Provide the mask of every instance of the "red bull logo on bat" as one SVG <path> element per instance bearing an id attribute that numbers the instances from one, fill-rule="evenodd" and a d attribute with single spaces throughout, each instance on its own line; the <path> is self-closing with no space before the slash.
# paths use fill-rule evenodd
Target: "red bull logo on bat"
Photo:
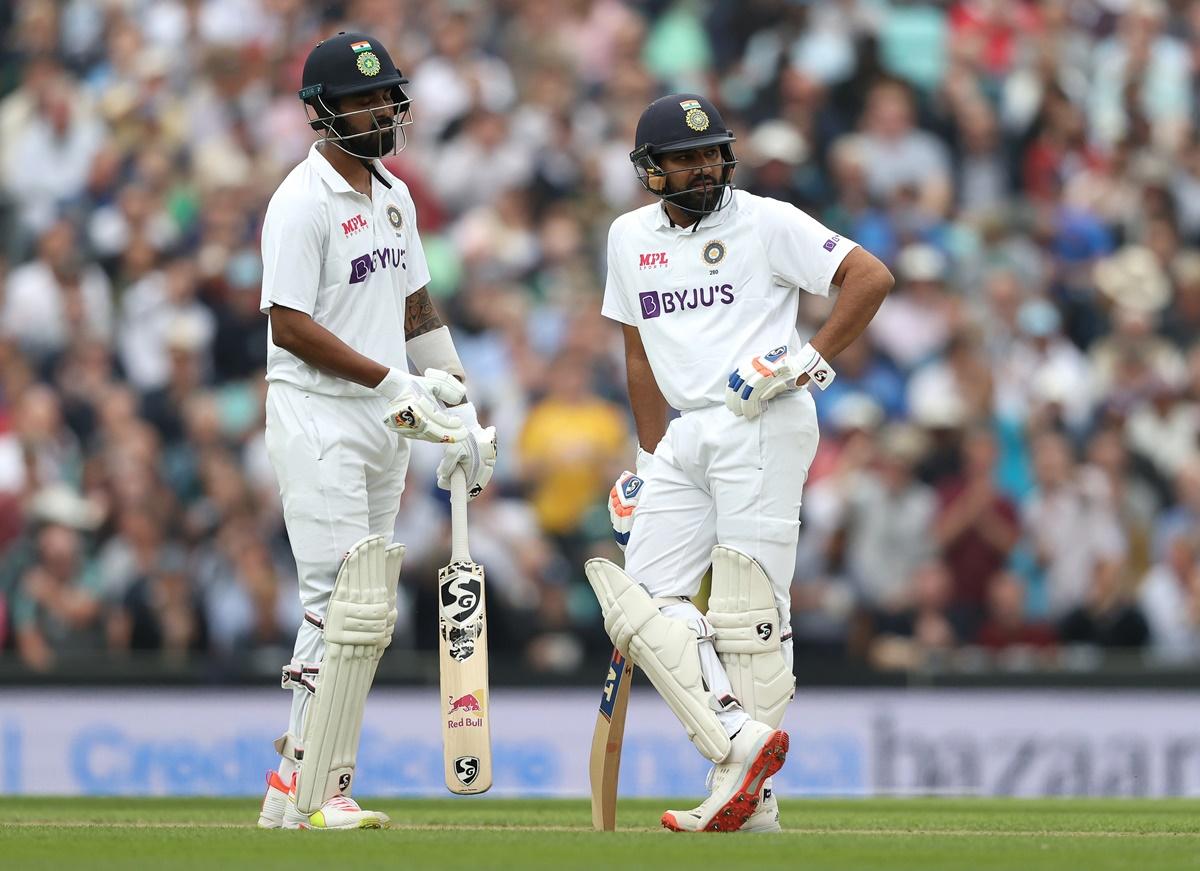
<path id="1" fill-rule="evenodd" d="M 458 697 L 448 696 L 447 727 L 454 728 L 482 727 L 484 710 L 485 691 L 481 688 Z"/>

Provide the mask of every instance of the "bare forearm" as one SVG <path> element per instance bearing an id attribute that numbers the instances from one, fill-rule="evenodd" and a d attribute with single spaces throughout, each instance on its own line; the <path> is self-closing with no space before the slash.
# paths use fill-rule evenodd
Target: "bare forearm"
<path id="1" fill-rule="evenodd" d="M 288 316 L 285 327 L 281 329 L 281 321 L 273 317 L 272 321 L 275 344 L 293 354 L 306 363 L 330 375 L 368 387 L 376 387 L 388 373 L 387 367 L 357 352 L 328 330 L 307 316 L 300 317 Z"/>
<path id="2" fill-rule="evenodd" d="M 647 361 L 628 361 L 628 390 L 640 446 L 652 453 L 665 434 L 667 425 L 668 405 L 655 380 Z"/>
<path id="3" fill-rule="evenodd" d="M 836 302 L 826 322 L 811 340 L 811 344 L 827 361 L 831 361 L 862 333 L 875 314 L 895 282 L 891 272 L 876 258 L 859 247 L 848 255 L 833 280 L 841 286 Z"/>

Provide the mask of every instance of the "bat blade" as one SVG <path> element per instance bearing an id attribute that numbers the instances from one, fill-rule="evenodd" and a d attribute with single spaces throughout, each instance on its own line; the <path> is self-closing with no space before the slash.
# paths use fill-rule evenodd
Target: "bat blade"
<path id="1" fill-rule="evenodd" d="M 478 794 L 487 791 L 492 783 L 492 764 L 490 744 L 490 704 L 484 574 L 482 566 L 471 562 L 454 562 L 439 572 L 439 649 L 445 784 L 455 794 Z"/>
<path id="2" fill-rule="evenodd" d="M 484 568 L 471 559 L 468 546 L 466 481 L 461 469 L 451 475 L 452 556 L 450 564 L 439 570 L 439 660 L 445 784 L 452 793 L 466 795 L 485 793 L 492 785 L 492 764 L 490 740 L 490 693 L 489 689 L 485 582 Z"/>
<path id="3" fill-rule="evenodd" d="M 614 647 L 607 673 L 592 741 L 589 766 L 593 828 L 600 831 L 615 831 L 619 772 L 628 701 L 633 669 L 632 664 Z"/>

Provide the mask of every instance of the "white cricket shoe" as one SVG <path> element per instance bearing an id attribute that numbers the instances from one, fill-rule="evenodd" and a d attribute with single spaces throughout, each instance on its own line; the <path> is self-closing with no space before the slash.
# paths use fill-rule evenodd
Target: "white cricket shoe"
<path id="1" fill-rule="evenodd" d="M 283 828 L 293 828 L 319 830 L 376 829 L 386 827 L 390 818 L 382 812 L 364 810 L 349 796 L 338 794 L 325 801 L 319 810 L 310 815 L 306 815 L 297 809 L 293 797 L 289 802 L 283 819 Z"/>
<path id="2" fill-rule="evenodd" d="M 745 833 L 776 833 L 782 831 L 779 816 L 778 802 L 772 789 L 764 786 L 761 798 L 755 811 L 739 831 Z"/>
<path id="3" fill-rule="evenodd" d="M 267 773 L 267 789 L 262 803 L 259 820 L 257 824 L 259 828 L 270 829 L 281 828 L 288 803 L 289 796 L 292 786 L 285 782 L 276 770 L 272 770 Z"/>
<path id="4" fill-rule="evenodd" d="M 692 811 L 666 811 L 661 818 L 662 825 L 672 831 L 691 832 L 711 831 L 730 832 L 740 830 L 753 815 L 758 805 L 763 782 L 778 771 L 784 763 L 789 745 L 788 733 L 750 719 L 732 739 L 729 756 L 712 770 L 710 796 Z"/>
<path id="5" fill-rule="evenodd" d="M 295 804 L 295 774 L 290 784 L 285 783 L 276 771 L 270 771 L 267 777 L 267 789 L 258 823 L 259 828 L 335 830 L 382 828 L 389 822 L 389 817 L 381 812 L 363 810 L 352 798 L 338 794 L 326 801 L 319 810 L 309 816 L 299 811 Z"/>

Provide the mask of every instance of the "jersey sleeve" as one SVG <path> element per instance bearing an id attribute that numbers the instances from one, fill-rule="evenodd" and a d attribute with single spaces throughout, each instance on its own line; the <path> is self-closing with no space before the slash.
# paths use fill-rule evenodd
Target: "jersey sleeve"
<path id="1" fill-rule="evenodd" d="M 407 248 L 405 255 L 407 267 L 407 275 L 406 296 L 413 294 L 430 283 L 431 279 L 427 261 L 419 234 L 415 206 L 410 196 L 405 196 L 402 202 L 405 220 L 407 224 L 405 235 Z"/>
<path id="2" fill-rule="evenodd" d="M 636 326 L 637 320 L 627 288 L 623 284 L 619 273 L 618 244 L 619 232 L 618 225 L 615 221 L 609 229 L 606 264 L 607 276 L 601 312 L 603 316 L 627 325 Z"/>
<path id="3" fill-rule="evenodd" d="M 281 196 L 277 194 L 268 205 L 262 232 L 263 277 L 259 309 L 264 312 L 276 304 L 301 311 L 311 316 L 314 312 L 320 283 L 327 238 L 327 222 L 317 202 L 294 196 Z"/>
<path id="4" fill-rule="evenodd" d="M 804 212 L 788 203 L 764 198 L 762 204 L 757 228 L 763 241 L 773 274 L 784 283 L 821 296 L 828 296 L 833 277 L 845 256 L 858 244 L 833 232 Z"/>

